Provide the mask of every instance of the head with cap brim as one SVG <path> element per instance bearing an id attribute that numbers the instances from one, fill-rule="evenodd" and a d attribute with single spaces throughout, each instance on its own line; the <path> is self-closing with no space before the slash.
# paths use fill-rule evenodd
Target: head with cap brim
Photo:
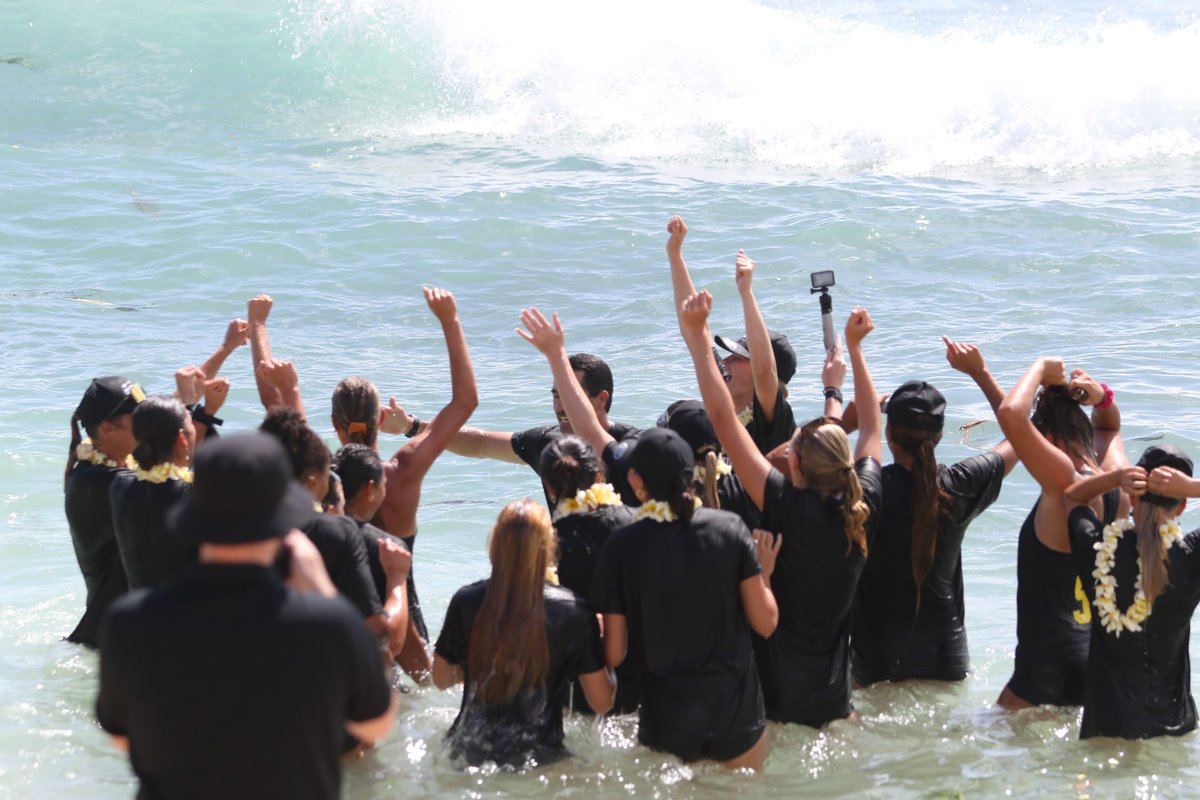
<path id="1" fill-rule="evenodd" d="M 272 436 L 260 432 L 226 437 L 201 445 L 195 456 L 193 490 L 167 513 L 167 523 L 173 534 L 188 542 L 230 545 L 255 543 L 279 538 L 311 521 L 315 514 L 312 495 L 294 478 L 290 459 L 282 444 Z"/>
<path id="2" fill-rule="evenodd" d="M 785 334 L 769 330 L 768 333 L 775 361 L 777 375 L 781 383 L 788 384 L 795 374 L 797 366 L 797 358 L 794 350 Z M 732 343 L 727 337 L 716 335 L 714 340 L 718 347 L 742 358 L 749 359 L 748 339 L 744 336 Z"/>
<path id="3" fill-rule="evenodd" d="M 695 461 L 692 449 L 683 438 L 673 431 L 665 428 L 651 428 L 640 435 L 626 462 L 630 470 L 630 482 L 636 490 L 640 484 L 647 498 L 668 503 L 677 516 L 689 521 L 694 507 L 695 498 L 691 491 Z"/>

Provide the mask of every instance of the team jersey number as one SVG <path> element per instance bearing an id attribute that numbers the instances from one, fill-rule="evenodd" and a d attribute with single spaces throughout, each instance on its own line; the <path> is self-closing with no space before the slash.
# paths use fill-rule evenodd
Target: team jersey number
<path id="1" fill-rule="evenodd" d="M 1074 620 L 1081 625 L 1089 625 L 1092 617 L 1090 605 L 1082 586 L 1081 579 L 1077 575 L 1075 586 L 1074 595 L 1079 604 L 1079 608 L 1073 612 Z"/>

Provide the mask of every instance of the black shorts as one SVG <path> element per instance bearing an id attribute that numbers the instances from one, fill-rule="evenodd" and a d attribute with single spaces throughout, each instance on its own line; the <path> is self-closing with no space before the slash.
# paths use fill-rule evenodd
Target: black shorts
<path id="1" fill-rule="evenodd" d="M 1079 662 L 1059 660 L 1017 665 L 1006 687 L 1021 699 L 1033 705 L 1079 706 L 1083 704 L 1086 684 L 1086 661 Z"/>
<path id="2" fill-rule="evenodd" d="M 706 736 L 654 727 L 643 720 L 639 724 L 638 738 L 642 744 L 652 749 L 669 753 L 678 757 L 685 762 L 708 760 L 723 762 L 732 760 L 746 753 L 757 744 L 765 729 L 765 724 L 746 732 Z"/>

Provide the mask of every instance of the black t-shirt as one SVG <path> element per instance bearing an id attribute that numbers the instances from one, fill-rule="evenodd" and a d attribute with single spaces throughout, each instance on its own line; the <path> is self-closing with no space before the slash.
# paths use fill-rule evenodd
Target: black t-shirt
<path id="1" fill-rule="evenodd" d="M 584 598 L 591 597 L 600 552 L 604 543 L 615 530 L 632 522 L 634 511 L 627 506 L 621 505 L 602 506 L 591 512 L 566 515 L 554 521 L 554 527 L 558 543 L 558 576 L 560 584 Z"/>
<path id="2" fill-rule="evenodd" d="M 191 484 L 173 478 L 160 483 L 138 480 L 135 473 L 126 471 L 114 478 L 110 491 L 114 531 L 130 589 L 159 587 L 177 579 L 187 567 L 196 561 L 198 549 L 196 545 L 181 540 L 168 530 L 165 519 L 167 510 L 191 491 Z"/>
<path id="3" fill-rule="evenodd" d="M 475 767 L 490 760 L 502 766 L 521 767 L 532 761 L 542 765 L 565 755 L 562 709 L 571 681 L 578 675 L 593 673 L 605 668 L 596 617 L 586 603 L 568 590 L 548 584 L 544 585 L 544 604 L 549 656 L 549 668 L 544 686 L 525 689 L 512 701 L 501 706 L 487 706 L 475 699 L 468 667 L 468 650 L 473 624 L 482 604 L 488 580 L 461 587 L 452 598 L 435 649 L 448 663 L 461 666 L 464 673 L 464 689 L 460 711 L 448 734 L 452 756 Z"/>
<path id="4" fill-rule="evenodd" d="M 85 613 L 68 640 L 92 647 L 99 646 L 100 628 L 104 615 L 113 601 L 129 589 L 114 532 L 109 489 L 117 475 L 129 471 L 79 461 L 68 478 L 65 489 L 65 511 L 78 564 L 84 580 L 87 594 Z"/>
<path id="5" fill-rule="evenodd" d="M 761 512 L 755 504 L 735 473 L 730 473 L 719 478 L 717 485 L 717 493 L 721 510 L 729 511 L 737 515 L 746 525 L 751 530 L 761 527 Z M 702 484 L 698 489 L 702 493 L 703 489 Z"/>
<path id="6" fill-rule="evenodd" d="M 397 542 L 412 554 L 416 533 L 409 537 L 397 537 L 368 522 L 353 520 L 356 524 L 365 544 L 367 560 L 372 578 L 381 602 L 386 604 L 387 580 L 379 554 L 378 543 L 379 539 L 386 538 Z M 430 640 L 415 588 L 414 571 L 411 565 L 406 581 L 406 591 L 410 621 L 414 624 L 417 632 L 425 642 Z"/>
<path id="7" fill-rule="evenodd" d="M 512 451 L 535 471 L 540 474 L 540 463 L 542 451 L 555 439 L 563 435 L 560 425 L 546 425 L 513 434 L 511 439 Z M 608 432 L 615 440 L 620 441 L 637 435 L 639 430 L 629 425 L 609 421 Z"/>
<path id="8" fill-rule="evenodd" d="M 1017 566 L 1017 640 L 1014 657 L 1014 675 L 1008 687 L 1021 698 L 1033 704 L 1078 705 L 1083 701 L 1092 612 L 1082 581 L 1077 576 L 1071 554 L 1059 552 L 1044 545 L 1037 537 L 1035 522 L 1040 498 L 1030 511 L 1019 532 Z M 1114 490 L 1104 497 L 1104 524 L 1111 522 L 1115 516 L 1120 491 Z"/>
<path id="9" fill-rule="evenodd" d="M 755 640 L 768 718 L 817 726 L 851 713 L 849 655 L 850 613 L 856 588 L 866 559 L 858 547 L 850 544 L 844 532 L 840 500 L 826 497 L 813 490 L 796 488 L 780 471 L 771 469 L 764 488 L 763 527 L 783 537 L 771 583 L 781 613 L 775 634 L 765 640 Z M 869 541 L 877 524 L 882 495 L 881 467 L 877 461 L 867 456 L 854 465 L 869 512 L 865 525 Z"/>
<path id="10" fill-rule="evenodd" d="M 599 612 L 626 616 L 630 653 L 637 651 L 643 663 L 644 689 L 640 719 L 658 731 L 673 731 L 703 737 L 743 734 L 756 730 L 764 721 L 761 691 L 753 663 L 750 629 L 740 595 L 740 582 L 762 572 L 748 528 L 732 513 L 700 507 L 691 520 L 666 523 L 644 518 L 612 534 L 602 550 L 594 604 Z"/>
<path id="11" fill-rule="evenodd" d="M 331 599 L 286 588 L 273 570 L 260 566 L 199 564 L 171 587 L 129 594 L 113 605 L 103 638 L 97 718 L 104 731 L 130 738 L 132 766 L 141 783 L 139 798 L 336 798 L 339 794 L 341 753 L 345 722 L 374 720 L 389 708 L 391 690 L 381 666 L 377 644 L 355 610 L 342 598 Z"/>
<path id="12" fill-rule="evenodd" d="M 1093 604 L 1085 697 L 1079 737 L 1106 736 L 1145 738 L 1163 735 L 1181 735 L 1196 728 L 1197 713 L 1191 692 L 1189 647 L 1190 621 L 1200 599 L 1200 530 L 1189 533 L 1168 551 L 1167 566 L 1169 581 L 1156 600 L 1140 631 L 1121 630 L 1120 636 L 1106 631 L 1094 606 L 1096 557 L 1095 544 L 1103 540 L 1103 526 L 1089 507 L 1077 507 L 1068 516 L 1073 562 L 1089 601 Z M 1138 573 L 1137 533 L 1131 529 L 1119 538 L 1111 575 L 1116 579 L 1116 608 L 1127 612 L 1133 601 Z"/>
<path id="13" fill-rule="evenodd" d="M 319 552 L 332 581 L 337 589 L 360 613 L 363 619 L 382 612 L 382 596 L 372 575 L 370 553 L 355 521 L 351 518 L 329 514 L 318 514 L 303 530 Z M 377 550 L 374 556 L 378 562 Z"/>
<path id="14" fill-rule="evenodd" d="M 746 427 L 756 445 L 763 454 L 767 454 L 776 447 L 790 440 L 797 426 L 792 408 L 785 398 L 783 382 L 778 382 L 775 400 L 775 412 L 770 422 L 766 420 L 764 411 L 755 392 L 752 403 L 752 416 Z"/>
<path id="15" fill-rule="evenodd" d="M 962 680 L 970 667 L 964 613 L 961 545 L 968 525 L 998 497 L 1005 471 L 1003 458 L 994 451 L 965 459 L 949 467 L 938 464 L 937 482 L 952 498 L 952 522 L 939 522 L 933 563 L 921 586 L 919 608 L 912 573 L 912 472 L 896 463 L 883 468 L 883 501 L 869 556 L 859 583 L 854 605 L 851 640 L 854 678 L 861 684 L 912 679 Z"/>

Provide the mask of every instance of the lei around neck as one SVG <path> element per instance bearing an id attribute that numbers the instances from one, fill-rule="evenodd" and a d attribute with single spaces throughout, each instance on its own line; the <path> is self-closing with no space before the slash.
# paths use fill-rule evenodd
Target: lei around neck
<path id="1" fill-rule="evenodd" d="M 635 521 L 643 519 L 652 519 L 659 522 L 666 523 L 677 521 L 679 518 L 666 502 L 650 499 L 641 505 L 635 513 Z M 699 508 L 703 505 L 699 498 L 694 498 L 695 507 Z"/>
<path id="2" fill-rule="evenodd" d="M 557 503 L 553 515 L 553 520 L 557 521 L 567 516 L 593 512 L 604 506 L 618 506 L 623 505 L 620 497 L 609 483 L 596 483 L 585 490 L 579 490 L 574 497 L 565 498 Z"/>
<path id="3" fill-rule="evenodd" d="M 1124 533 L 1134 527 L 1133 521 L 1127 519 L 1112 523 L 1104 527 L 1101 540 L 1092 545 L 1096 551 L 1095 568 L 1092 573 L 1095 583 L 1095 597 L 1094 606 L 1098 613 L 1099 621 L 1104 630 L 1119 638 L 1122 631 L 1141 632 L 1143 624 L 1153 611 L 1153 606 L 1148 603 L 1143 589 L 1142 576 L 1143 563 L 1140 555 L 1137 560 L 1138 571 L 1134 586 L 1135 590 L 1134 600 L 1127 610 L 1121 612 L 1116 603 L 1117 580 L 1112 574 L 1117 546 Z M 1160 549 L 1165 553 L 1184 537 L 1177 518 L 1159 525 Z"/>
<path id="4" fill-rule="evenodd" d="M 115 461 L 96 449 L 90 438 L 85 438 L 76 448 L 75 453 L 78 461 L 85 462 L 110 468 L 122 468 L 132 470 L 138 469 L 138 464 L 131 454 L 126 457 L 124 464 L 119 464 Z"/>
<path id="5" fill-rule="evenodd" d="M 169 480 L 176 480 L 191 484 L 193 480 L 192 469 L 171 463 L 161 463 L 149 469 L 137 469 L 136 474 L 137 480 L 153 483 L 163 483 Z"/>

